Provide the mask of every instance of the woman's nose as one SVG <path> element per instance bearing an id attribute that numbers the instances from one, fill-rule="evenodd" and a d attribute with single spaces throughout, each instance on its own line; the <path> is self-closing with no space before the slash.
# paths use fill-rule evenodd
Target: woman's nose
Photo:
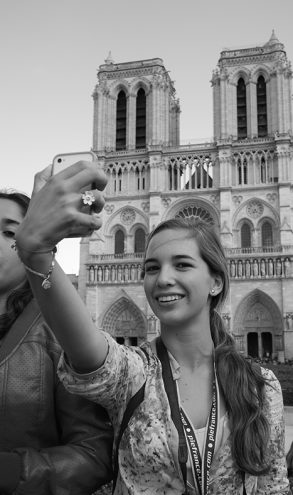
<path id="1" fill-rule="evenodd" d="M 158 275 L 157 280 L 157 285 L 161 287 L 162 287 L 175 284 L 174 283 L 174 275 L 173 270 L 169 267 L 162 268 L 164 267 L 162 267 Z"/>

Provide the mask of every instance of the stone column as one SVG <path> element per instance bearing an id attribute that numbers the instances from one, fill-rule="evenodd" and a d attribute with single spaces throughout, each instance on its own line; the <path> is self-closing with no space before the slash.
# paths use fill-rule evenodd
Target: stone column
<path id="1" fill-rule="evenodd" d="M 230 112 L 229 119 L 229 129 L 228 133 L 235 139 L 237 139 L 238 134 L 237 123 L 237 86 L 234 82 L 229 84 L 230 92 L 230 98 L 231 100 L 229 114 Z"/>
<path id="2" fill-rule="evenodd" d="M 259 332 L 258 335 L 258 357 L 261 358 L 263 357 L 263 352 L 262 339 L 261 332 Z"/>
<path id="3" fill-rule="evenodd" d="M 257 117 L 257 100 L 256 87 L 256 83 L 250 80 L 247 86 L 247 136 L 253 138 L 258 136 Z"/>
<path id="4" fill-rule="evenodd" d="M 135 148 L 136 138 L 136 95 L 130 94 L 129 94 L 127 98 L 128 98 L 127 105 L 127 141 L 126 145 L 127 149 L 132 150 L 136 149 Z"/>
<path id="5" fill-rule="evenodd" d="M 157 318 L 152 314 L 147 317 L 148 326 L 147 333 L 147 339 L 148 341 L 152 341 L 155 337 L 159 335 L 158 329 L 157 326 L 158 328 L 157 322 L 158 324 Z"/>
<path id="6" fill-rule="evenodd" d="M 213 90 L 213 127 L 214 137 L 216 140 L 220 138 L 221 134 L 221 109 L 220 86 L 220 81 L 219 72 L 217 68 L 213 73 L 211 82 Z"/>
<path id="7" fill-rule="evenodd" d="M 284 106 L 283 95 L 283 83 L 282 70 L 279 69 L 277 72 L 277 92 L 278 112 L 278 128 L 279 133 L 283 133 L 284 131 L 284 109 L 283 104 Z"/>
<path id="8" fill-rule="evenodd" d="M 93 95 L 94 101 L 94 119 L 93 142 L 93 149 L 100 151 L 104 150 L 106 145 L 105 137 L 106 121 L 106 98 L 101 90 L 97 88 Z"/>
<path id="9" fill-rule="evenodd" d="M 292 360 L 293 358 L 293 312 L 288 312 L 284 314 L 284 342 L 285 358 L 288 359 Z"/>
<path id="10" fill-rule="evenodd" d="M 169 85 L 166 84 L 165 88 L 164 89 L 164 107 L 163 111 L 164 113 L 163 118 L 163 139 L 165 147 L 170 145 L 170 94 L 170 90 Z"/>
<path id="11" fill-rule="evenodd" d="M 228 137 L 227 126 L 227 92 L 228 76 L 226 73 L 222 73 L 220 77 L 220 90 L 221 112 L 221 134 L 220 139 L 224 139 Z"/>

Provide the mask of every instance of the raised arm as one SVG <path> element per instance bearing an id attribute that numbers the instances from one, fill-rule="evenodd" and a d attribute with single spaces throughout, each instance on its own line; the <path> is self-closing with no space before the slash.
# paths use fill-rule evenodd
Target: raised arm
<path id="1" fill-rule="evenodd" d="M 16 234 L 16 248 L 21 259 L 26 266 L 38 273 L 47 274 L 52 268 L 53 250 L 58 242 L 74 233 L 78 237 L 85 235 L 101 227 L 101 220 L 98 214 L 103 208 L 104 200 L 101 192 L 104 188 L 107 182 L 105 174 L 99 169 L 96 162 L 91 163 L 80 161 L 51 178 L 49 167 L 35 177 L 35 184 L 32 198 L 29 209 Z M 58 340 L 65 351 L 73 367 L 82 372 L 87 372 L 96 369 L 104 362 L 107 352 L 107 344 L 103 336 L 94 325 L 87 309 L 72 284 L 59 265 L 56 262 L 50 277 L 51 286 L 48 290 L 42 287 L 43 278 L 27 270 L 27 274 L 34 294 L 45 319 L 55 334 Z M 82 191 L 89 189 L 88 185 L 93 183 L 97 186 L 93 192 L 95 199 L 95 213 L 91 214 L 88 207 L 84 206 L 82 200 Z M 43 187 L 39 189 L 42 182 Z"/>

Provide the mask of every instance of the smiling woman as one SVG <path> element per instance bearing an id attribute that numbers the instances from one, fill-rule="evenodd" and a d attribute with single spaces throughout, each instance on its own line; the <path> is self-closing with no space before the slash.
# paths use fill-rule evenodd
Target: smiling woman
<path id="1" fill-rule="evenodd" d="M 167 229 L 160 232 L 149 241 L 147 249 L 147 255 L 144 266 L 144 289 L 151 308 L 160 320 L 162 336 L 166 339 L 171 338 L 170 333 L 181 334 L 182 338 L 186 334 L 190 335 L 197 331 L 201 334 L 205 328 L 209 329 L 209 306 L 208 301 L 212 290 L 214 296 L 221 292 L 223 286 L 221 277 L 210 272 L 208 266 L 201 257 L 196 240 L 187 233 L 184 229 L 178 230 Z"/>
<path id="2" fill-rule="evenodd" d="M 236 351 L 233 339 L 226 329 L 219 312 L 229 290 L 229 278 L 223 248 L 212 226 L 199 219 L 171 219 L 158 225 L 148 239 L 142 276 L 147 300 L 161 323 L 161 336 L 138 347 L 120 345 L 107 333 L 96 328 L 85 306 L 57 263 L 52 274 L 52 286 L 45 294 L 38 276 L 28 274 L 41 309 L 65 349 L 68 360 L 62 358 L 59 365 L 59 377 L 67 389 L 105 407 L 114 426 L 115 446 L 120 437 L 121 423 L 126 426 L 116 456 L 118 468 L 114 494 L 175 495 L 217 495 L 227 493 L 235 495 L 288 494 L 288 486 L 284 449 L 284 425 L 282 395 L 279 383 L 273 373 L 248 361 Z M 105 186 L 105 179 L 101 171 L 85 163 L 82 176 L 76 177 L 77 169 L 72 167 L 46 184 L 40 193 L 35 194 L 30 212 L 17 230 L 16 241 L 20 257 L 33 269 L 45 272 L 50 261 L 49 255 L 42 254 L 49 237 L 51 243 L 61 239 L 67 228 L 66 206 L 75 207 L 82 230 L 90 220 L 79 215 L 80 201 L 74 206 L 72 199 L 83 185 L 94 181 L 100 192 Z M 144 400 L 134 409 L 131 421 L 124 423 L 124 414 L 139 395 Z M 96 191 L 96 201 L 101 209 L 104 203 Z M 40 222 L 43 214 L 49 219 L 48 223 Z"/>

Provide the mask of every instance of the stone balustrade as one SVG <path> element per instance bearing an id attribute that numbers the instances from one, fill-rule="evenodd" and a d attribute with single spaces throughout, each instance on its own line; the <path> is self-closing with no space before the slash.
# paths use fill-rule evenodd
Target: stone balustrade
<path id="1" fill-rule="evenodd" d="M 226 253 L 228 260 L 229 275 L 231 280 L 272 279 L 293 277 L 293 256 L 287 255 L 282 252 L 276 252 L 276 246 L 272 252 L 266 250 L 270 248 L 249 248 L 249 252 L 245 253 L 239 248 L 226 249 Z M 125 253 L 121 254 L 109 254 L 92 256 L 92 260 L 87 265 L 87 282 L 90 284 L 120 284 L 141 283 L 141 274 L 143 262 L 143 253 Z M 291 254 L 293 250 L 291 246 Z M 289 250 L 289 246 L 286 246 Z"/>
<path id="2" fill-rule="evenodd" d="M 275 245 L 271 246 L 266 247 L 262 246 L 258 246 L 246 248 L 239 247 L 233 248 L 225 248 L 225 252 L 227 257 L 232 257 L 235 255 L 252 255 L 257 254 L 257 255 L 261 254 L 266 255 L 269 253 L 274 253 L 275 255 L 278 253 L 288 253 L 288 256 L 293 254 L 293 245 Z"/>
<path id="3" fill-rule="evenodd" d="M 243 280 L 252 279 L 261 279 L 284 278 L 288 278 L 293 276 L 293 271 L 292 258 L 288 256 L 274 256 L 276 255 L 267 256 L 263 252 L 263 256 L 247 257 L 243 256 L 235 257 L 228 259 L 229 271 L 230 279 L 245 279 Z"/>
<path id="4" fill-rule="evenodd" d="M 142 263 L 137 262 L 111 263 L 103 263 L 98 264 L 91 264 L 87 266 L 88 272 L 88 284 L 111 284 L 115 283 L 119 284 L 136 283 L 141 282 L 141 277 Z"/>

